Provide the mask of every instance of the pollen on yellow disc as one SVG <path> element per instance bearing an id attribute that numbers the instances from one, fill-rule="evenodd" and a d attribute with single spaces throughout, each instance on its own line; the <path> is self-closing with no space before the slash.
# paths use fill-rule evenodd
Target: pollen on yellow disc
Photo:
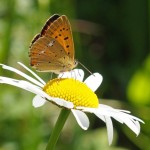
<path id="1" fill-rule="evenodd" d="M 71 79 L 65 78 L 57 78 L 52 80 L 51 80 L 47 83 L 43 89 L 44 91 L 52 97 L 60 98 L 73 103 L 75 107 L 80 106 L 84 107 L 97 108 L 99 103 L 96 94 L 84 83 L 74 79 L 70 78 Z"/>

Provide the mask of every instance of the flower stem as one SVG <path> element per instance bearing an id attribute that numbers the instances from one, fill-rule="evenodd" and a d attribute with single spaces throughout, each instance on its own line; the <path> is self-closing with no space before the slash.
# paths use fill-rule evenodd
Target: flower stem
<path id="1" fill-rule="evenodd" d="M 70 110 L 63 108 L 62 109 L 56 123 L 54 128 L 52 132 L 46 148 L 46 150 L 53 150 L 54 149 L 59 136 L 62 129 L 69 115 L 70 111 Z"/>

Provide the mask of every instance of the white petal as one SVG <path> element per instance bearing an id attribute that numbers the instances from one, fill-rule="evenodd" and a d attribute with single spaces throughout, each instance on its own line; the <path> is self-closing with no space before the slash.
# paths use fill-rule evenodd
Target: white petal
<path id="1" fill-rule="evenodd" d="M 99 108 L 96 113 L 99 113 L 100 115 L 109 116 L 115 119 L 121 123 L 123 123 L 127 125 L 136 135 L 138 135 L 140 131 L 140 124 L 137 122 L 145 123 L 140 119 L 125 112 L 123 112 L 119 110 L 115 109 L 111 107 L 107 107 L 106 105 L 99 105 Z"/>
<path id="2" fill-rule="evenodd" d="M 134 123 L 137 121 L 131 120 L 133 119 L 128 117 L 124 114 L 125 115 L 121 114 L 120 118 L 123 118 L 123 122 L 137 135 L 138 135 L 140 131 L 138 130 L 140 129 L 139 126 L 137 128 L 137 123 Z"/>
<path id="3" fill-rule="evenodd" d="M 84 112 L 77 110 L 72 109 L 72 113 L 73 113 L 76 119 L 76 120 L 81 128 L 85 130 L 87 130 L 89 126 L 89 120 L 87 116 Z"/>
<path id="4" fill-rule="evenodd" d="M 65 108 L 72 109 L 74 107 L 73 103 L 65 100 L 63 99 L 51 97 L 51 100 L 55 103 L 60 106 L 67 107 Z"/>
<path id="5" fill-rule="evenodd" d="M 70 109 L 74 107 L 73 103 L 71 102 L 69 102 L 59 98 L 55 98 L 50 96 L 46 93 L 39 87 L 33 84 L 32 84 L 29 82 L 22 80 L 16 80 L 11 78 L 5 77 L 0 77 L 0 83 L 12 85 L 23 89 L 30 92 L 35 94 L 46 99 L 47 100 L 51 102 L 53 102 L 60 106 L 62 106 Z M 36 97 L 35 99 L 39 98 L 40 97 Z M 35 101 L 37 100 L 35 100 L 33 100 Z"/>
<path id="6" fill-rule="evenodd" d="M 47 94 L 39 87 L 29 82 L 22 80 L 21 81 L 20 79 L 19 84 L 23 86 L 25 90 L 29 91 L 37 95 L 41 95 L 41 97 L 47 97 Z"/>
<path id="7" fill-rule="evenodd" d="M 95 112 L 95 108 L 84 107 L 82 106 L 77 106 L 76 108 L 79 110 L 92 113 Z"/>
<path id="8" fill-rule="evenodd" d="M 42 96 L 37 95 L 33 98 L 32 105 L 35 107 L 40 107 L 44 105 L 46 101 L 46 100 L 41 97 Z"/>
<path id="9" fill-rule="evenodd" d="M 123 124 L 123 123 L 126 124 L 137 136 L 140 132 L 140 123 L 138 122 L 145 123 L 142 120 L 134 116 L 129 114 L 130 112 L 125 110 L 115 109 L 109 106 L 101 104 L 99 104 L 99 108 L 96 109 L 80 107 L 82 108 L 82 111 L 88 112 L 92 113 L 92 112 L 98 117 L 105 122 L 106 122 L 106 124 L 108 132 L 108 136 L 109 144 L 111 144 L 113 137 L 113 127 L 112 123 L 111 118 L 113 118 L 119 122 Z"/>
<path id="10" fill-rule="evenodd" d="M 140 123 L 137 121 L 135 121 L 135 124 L 138 129 L 139 133 L 138 131 L 137 136 L 139 135 L 140 131 Z"/>
<path id="11" fill-rule="evenodd" d="M 119 112 L 117 111 L 128 113 L 132 113 L 130 111 L 126 110 L 119 109 L 115 109 L 110 106 L 102 104 L 100 104 L 100 108 L 101 107 L 108 109 L 113 109 L 113 111 Z"/>
<path id="12" fill-rule="evenodd" d="M 36 74 L 30 69 L 20 62 L 17 63 L 20 65 L 28 71 L 35 77 L 42 83 L 45 85 L 46 84 L 45 81 L 44 81 Z"/>
<path id="13" fill-rule="evenodd" d="M 65 100 L 58 98 L 52 97 L 46 93 L 42 90 L 37 88 L 34 88 L 34 85 L 30 85 L 29 87 L 29 85 L 26 87 L 30 89 L 28 90 L 32 90 L 29 92 L 32 92 L 38 95 L 39 95 L 47 100 L 51 102 L 53 102 L 58 105 L 61 106 L 65 107 L 69 109 L 72 109 L 74 106 L 72 102 L 69 102 Z"/>
<path id="14" fill-rule="evenodd" d="M 84 73 L 82 69 L 75 69 L 73 70 L 69 71 L 71 72 L 64 72 L 59 74 L 58 78 L 73 78 L 80 81 L 83 81 L 84 75 Z"/>
<path id="15" fill-rule="evenodd" d="M 69 102 L 63 99 L 52 97 L 48 95 L 48 94 L 43 91 L 41 92 L 39 92 L 41 97 L 45 98 L 46 100 L 54 103 L 59 106 L 66 107 L 64 108 L 72 109 L 74 106 L 72 102 Z M 42 94 L 42 92 L 43 92 L 43 93 Z"/>
<path id="16" fill-rule="evenodd" d="M 104 116 L 97 113 L 94 114 L 103 121 L 106 122 L 106 121 Z"/>
<path id="17" fill-rule="evenodd" d="M 6 77 L 0 77 L 0 83 L 2 83 L 12 85 L 23 89 L 33 93 L 37 95 L 41 95 L 39 96 L 44 97 L 50 100 L 51 99 L 49 95 L 48 95 L 39 87 L 33 84 L 32 84 L 29 82 L 22 80 L 18 80 Z"/>
<path id="18" fill-rule="evenodd" d="M 99 107 L 99 109 L 98 109 L 94 112 L 96 116 L 100 118 L 101 120 L 100 116 L 112 116 L 112 111 L 110 111 L 110 108 L 112 107 L 108 107 L 104 106 L 104 108 L 102 104 L 100 104 Z M 115 116 L 115 113 L 113 116 L 114 120 L 115 118 L 118 122 L 123 123 L 124 121 L 123 122 L 123 118 L 118 117 L 118 115 L 116 115 L 120 112 L 118 110 Z M 116 111 L 115 110 L 115 112 L 116 112 Z"/>
<path id="19" fill-rule="evenodd" d="M 108 139 L 109 145 L 111 145 L 113 138 L 113 126 L 112 121 L 110 117 L 105 116 L 105 118 L 107 130 Z"/>
<path id="20" fill-rule="evenodd" d="M 102 74 L 96 73 L 95 73 L 91 75 L 83 82 L 90 88 L 91 88 L 92 91 L 96 91 L 99 86 L 101 85 L 103 78 L 101 75 Z"/>
<path id="21" fill-rule="evenodd" d="M 101 115 L 101 114 L 95 111 L 94 113 L 95 115 L 106 123 L 107 131 L 109 145 L 111 145 L 113 138 L 113 126 L 111 118 L 108 116 Z"/>
<path id="22" fill-rule="evenodd" d="M 135 120 L 140 121 L 138 122 L 144 123 L 142 120 L 134 116 L 129 114 L 130 113 L 132 113 L 130 111 L 118 109 L 115 109 L 109 106 L 102 104 L 101 105 L 100 103 L 99 108 L 101 111 L 105 111 L 105 114 L 107 110 L 108 115 L 111 115 L 112 112 L 114 116 L 112 117 L 117 117 L 114 119 L 118 118 L 122 120 L 125 119 L 121 116 L 124 115 L 125 115 L 125 117 Z"/>
<path id="23" fill-rule="evenodd" d="M 73 71 L 75 75 L 75 79 L 80 80 L 78 81 L 83 81 L 84 75 L 84 71 L 81 69 L 73 69 L 75 70 L 71 70 Z"/>
<path id="24" fill-rule="evenodd" d="M 38 85 L 38 86 L 42 87 L 45 85 L 40 82 L 31 77 L 26 74 L 22 72 L 21 71 L 9 66 L 1 64 L 0 65 L 2 65 L 2 68 L 16 73 L 28 80 L 33 83 Z"/>
<path id="25" fill-rule="evenodd" d="M 32 87 L 39 89 L 39 87 L 32 84 L 26 81 L 23 81 L 10 78 L 6 77 L 0 77 L 0 83 L 12 85 L 23 89 L 28 91 L 32 92 Z M 24 82 L 26 82 L 26 84 L 21 84 Z M 28 84 L 30 85 L 27 85 Z"/>

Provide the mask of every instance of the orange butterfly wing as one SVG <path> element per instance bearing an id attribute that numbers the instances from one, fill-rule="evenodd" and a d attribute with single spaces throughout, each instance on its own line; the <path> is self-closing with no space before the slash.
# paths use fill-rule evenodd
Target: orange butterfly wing
<path id="1" fill-rule="evenodd" d="M 43 27 L 43 32 L 45 36 L 54 38 L 55 39 L 63 46 L 66 52 L 70 58 L 74 60 L 74 46 L 72 34 L 70 23 L 66 16 L 64 15 L 63 15 L 59 17 L 52 23 L 50 23 L 50 25 L 45 31 Z M 49 21 L 48 19 L 48 21 L 47 24 Z"/>
<path id="2" fill-rule="evenodd" d="M 62 16 L 57 15 L 53 15 L 46 23 L 41 32 L 41 33 L 36 36 L 31 43 L 29 55 L 30 57 L 30 62 L 31 66 L 35 67 L 38 71 L 49 71 L 53 72 L 58 73 L 71 70 L 72 69 L 76 66 L 74 59 L 74 48 L 72 34 L 70 24 L 66 16 L 62 15 Z"/>

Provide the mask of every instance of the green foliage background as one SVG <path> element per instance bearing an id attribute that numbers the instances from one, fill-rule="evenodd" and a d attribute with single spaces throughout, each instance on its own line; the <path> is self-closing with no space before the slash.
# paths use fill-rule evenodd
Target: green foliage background
<path id="1" fill-rule="evenodd" d="M 141 126 L 141 134 L 137 137 L 125 126 L 114 121 L 115 134 L 112 146 L 108 147 L 107 134 L 105 124 L 94 116 L 89 114 L 91 124 L 89 130 L 85 132 L 78 126 L 72 115 L 68 119 L 57 145 L 58 150 L 64 150 L 68 149 L 77 150 L 83 149 L 90 150 L 149 150 L 150 148 L 150 97 L 150 0 L 92 0 L 63 0 L 0 0 L 0 62 L 9 65 L 20 68 L 16 63 L 19 61 L 29 66 L 28 48 L 32 39 L 41 29 L 47 19 L 54 13 L 63 14 L 67 15 L 71 22 L 75 44 L 76 58 L 86 66 L 91 72 L 98 72 L 103 75 L 104 80 L 101 86 L 96 93 L 100 99 L 100 103 L 111 105 L 116 108 L 121 108 L 130 110 L 134 115 L 139 117 L 145 121 L 145 124 Z M 0 150 L 43 150 L 47 143 L 49 137 L 59 113 L 60 109 L 52 104 L 47 104 L 44 106 L 36 109 L 32 107 L 32 99 L 34 95 L 20 89 L 6 85 L 0 85 Z M 0 69 L 0 75 L 15 78 L 20 78 L 19 76 L 10 72 Z M 50 77 L 50 73 L 38 73 L 46 82 Z M 86 75 L 90 75 L 86 70 Z"/>

